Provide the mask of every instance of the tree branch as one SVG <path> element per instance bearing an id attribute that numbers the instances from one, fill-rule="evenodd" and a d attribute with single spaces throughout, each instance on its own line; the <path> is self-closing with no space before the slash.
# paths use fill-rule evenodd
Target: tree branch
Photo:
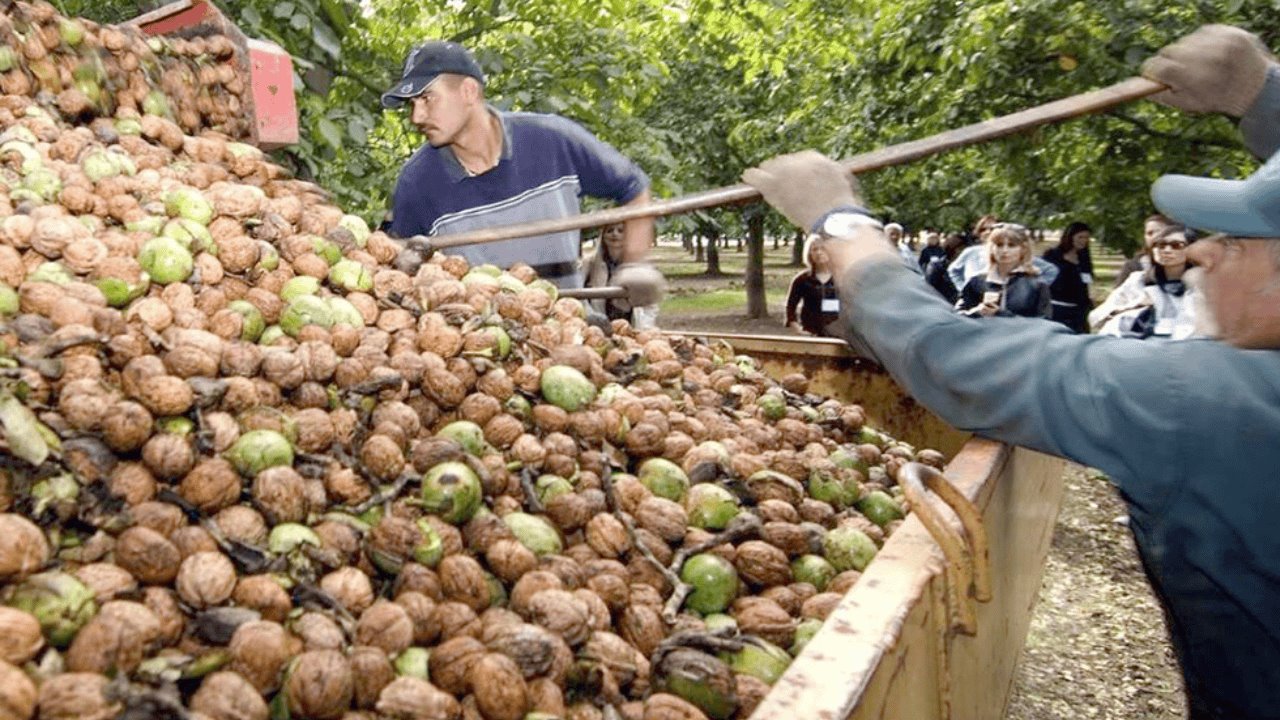
<path id="1" fill-rule="evenodd" d="M 1197 148 L 1212 147 L 1227 149 L 1239 149 L 1238 143 L 1224 141 L 1206 138 L 1190 138 L 1177 134 L 1156 130 L 1147 123 L 1139 119 L 1117 112 L 1107 113 L 1107 116 L 1127 123 L 1148 135 L 1158 138 L 1183 142 Z"/>

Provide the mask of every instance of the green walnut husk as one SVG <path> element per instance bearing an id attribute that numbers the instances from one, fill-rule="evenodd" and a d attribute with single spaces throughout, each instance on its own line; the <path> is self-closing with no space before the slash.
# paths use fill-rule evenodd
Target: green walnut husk
<path id="1" fill-rule="evenodd" d="M 301 275 L 291 278 L 285 282 L 279 293 L 280 298 L 286 303 L 291 302 L 298 297 L 306 295 L 316 295 L 321 287 L 320 282 L 317 278 L 305 275 Z"/>
<path id="2" fill-rule="evenodd" d="M 235 300 L 227 304 L 227 309 L 240 315 L 242 319 L 241 340 L 252 342 L 257 342 L 265 329 L 265 322 L 261 311 L 250 302 L 242 300 Z"/>
<path id="3" fill-rule="evenodd" d="M 787 407 L 785 399 L 779 395 L 771 393 L 767 393 L 757 398 L 756 405 L 761 411 L 764 418 L 769 421 L 775 421 L 780 420 L 786 417 Z"/>
<path id="4" fill-rule="evenodd" d="M 856 470 L 864 474 L 868 471 L 869 465 L 856 451 L 841 449 L 837 449 L 827 457 L 836 467 L 841 468 Z"/>
<path id="5" fill-rule="evenodd" d="M 331 313 L 332 325 L 347 325 L 359 328 L 364 327 L 364 318 L 356 307 L 345 298 L 337 297 L 330 297 L 327 302 Z"/>
<path id="6" fill-rule="evenodd" d="M 770 685 L 776 682 L 790 665 L 792 657 L 785 649 L 763 640 L 756 640 L 760 644 L 748 643 L 739 651 L 730 653 L 722 653 L 720 656 L 735 673 L 741 673 L 754 676 Z"/>
<path id="7" fill-rule="evenodd" d="M 787 651 L 794 657 L 798 657 L 803 651 L 807 645 L 822 627 L 823 622 L 815 618 L 810 618 L 802 621 L 797 625 L 795 633 L 795 638 L 791 646 Z"/>
<path id="8" fill-rule="evenodd" d="M 365 247 L 371 232 L 366 222 L 359 216 L 346 214 L 339 221 L 338 226 L 347 230 L 351 233 L 357 246 L 361 248 Z"/>
<path id="9" fill-rule="evenodd" d="M 875 490 L 864 495 L 856 504 L 857 509 L 870 520 L 881 527 L 892 521 L 902 519 L 904 514 L 898 502 L 893 499 L 889 494 L 879 490 Z"/>
<path id="10" fill-rule="evenodd" d="M 429 665 L 430 653 L 429 649 L 413 646 L 404 650 L 395 658 L 393 665 L 398 676 L 414 677 L 424 680 L 429 680 Z"/>
<path id="11" fill-rule="evenodd" d="M 482 428 L 474 422 L 460 420 L 448 424 L 436 432 L 436 437 L 449 439 L 456 443 L 466 452 L 474 456 L 481 457 L 493 451 L 492 447 L 485 440 Z"/>
<path id="12" fill-rule="evenodd" d="M 838 572 L 853 570 L 862 571 L 874 557 L 877 551 L 875 543 L 862 531 L 850 526 L 844 526 L 828 531 L 823 540 L 824 556 Z"/>
<path id="13" fill-rule="evenodd" d="M 92 182 L 96 183 L 102 180 L 120 175 L 123 169 L 121 165 L 113 158 L 113 154 L 102 150 L 95 150 L 85 155 L 80 164 L 83 172 Z"/>
<path id="14" fill-rule="evenodd" d="M 161 433 L 181 436 L 184 437 L 191 434 L 195 429 L 195 425 L 192 420 L 184 416 L 167 416 L 156 419 L 155 426 L 156 430 Z"/>
<path id="15" fill-rule="evenodd" d="M 549 296 L 553 302 L 558 299 L 558 289 L 554 284 L 547 280 L 540 278 L 527 285 L 529 289 L 543 292 Z"/>
<path id="16" fill-rule="evenodd" d="M 528 286 L 517 278 L 504 271 L 499 277 L 499 285 L 503 292 L 518 294 L 528 289 Z"/>
<path id="17" fill-rule="evenodd" d="M 723 530 L 740 511 L 739 501 L 737 497 L 723 487 L 708 482 L 691 486 L 685 497 L 684 504 L 687 511 L 690 525 L 706 530 Z"/>
<path id="18" fill-rule="evenodd" d="M 593 383 L 579 371 L 569 366 L 557 365 L 547 368 L 541 375 L 541 391 L 544 399 L 568 412 L 575 412 L 589 405 L 596 397 L 596 389 Z"/>
<path id="19" fill-rule="evenodd" d="M 273 527 L 268 538 L 268 549 L 273 553 L 282 555 L 292 552 L 303 545 L 310 545 L 314 547 L 321 547 L 323 543 L 318 535 L 310 528 L 304 525 L 296 523 L 280 523 Z"/>
<path id="20" fill-rule="evenodd" d="M 0 72 L 7 72 L 15 67 L 19 62 L 19 58 L 18 54 L 14 48 L 8 45 L 0 46 Z"/>
<path id="21" fill-rule="evenodd" d="M 194 257 L 180 242 L 168 237 L 160 236 L 148 240 L 139 251 L 138 262 L 154 282 L 164 285 L 187 280 L 194 268 Z"/>
<path id="22" fill-rule="evenodd" d="M 470 351 L 465 354 L 474 357 L 483 357 L 501 359 L 507 358 L 510 353 L 512 341 L 510 335 L 502 327 L 494 325 L 481 328 L 474 332 L 487 334 L 494 338 L 493 346 L 482 350 Z"/>
<path id="23" fill-rule="evenodd" d="M 791 560 L 791 567 L 795 582 L 802 582 L 811 584 L 820 592 L 824 591 L 827 585 L 838 573 L 833 565 L 820 555 L 806 554 Z"/>
<path id="24" fill-rule="evenodd" d="M 217 255 L 217 247 L 207 227 L 195 221 L 185 218 L 176 218 L 167 222 L 161 230 L 161 235 L 172 238 L 193 252 L 208 252 Z"/>
<path id="25" fill-rule="evenodd" d="M 166 211 L 171 217 L 185 218 L 207 226 L 212 220 L 214 216 L 214 207 L 203 195 L 199 190 L 184 187 L 173 190 L 165 195 L 164 200 Z"/>
<path id="26" fill-rule="evenodd" d="M 732 672 L 722 660 L 702 652 L 689 649 L 678 649 L 666 655 L 657 669 L 664 687 L 670 692 L 695 705 L 714 720 L 725 720 L 732 717 L 737 708 L 736 690 Z"/>
<path id="27" fill-rule="evenodd" d="M 41 282 L 64 286 L 76 279 L 60 262 L 44 262 L 37 267 L 25 277 L 28 282 Z"/>
<path id="28" fill-rule="evenodd" d="M 735 567 L 721 556 L 710 553 L 702 553 L 688 559 L 681 570 L 681 580 L 694 588 L 686 600 L 685 607 L 702 614 L 723 612 L 729 605 L 737 594 L 739 580 Z"/>
<path id="29" fill-rule="evenodd" d="M 0 314 L 7 315 L 13 315 L 19 312 L 20 306 L 19 296 L 15 290 L 7 284 L 0 282 Z"/>
<path id="30" fill-rule="evenodd" d="M 807 482 L 809 494 L 813 499 L 828 503 L 838 510 L 842 510 L 853 506 L 862 491 L 859 485 L 849 474 L 840 472 L 833 466 L 814 466 L 810 471 Z"/>
<path id="31" fill-rule="evenodd" d="M 271 467 L 280 466 L 292 466 L 294 459 L 293 447 L 285 436 L 273 430 L 259 429 L 242 434 L 226 452 L 225 457 L 243 476 L 254 477 L 260 472 Z"/>
<path id="32" fill-rule="evenodd" d="M 526 398 L 518 394 L 514 394 L 503 403 L 504 411 L 512 415 L 523 422 L 528 423 L 532 421 L 532 405 Z"/>
<path id="33" fill-rule="evenodd" d="M 126 222 L 124 226 L 126 231 L 131 232 L 140 232 L 152 235 L 158 235 L 162 232 L 163 228 L 166 223 L 166 218 L 159 216 L 149 215 L 132 221 Z"/>
<path id="34" fill-rule="evenodd" d="M 340 260 L 331 267 L 328 277 L 330 285 L 349 291 L 367 292 L 373 288 L 373 276 L 364 265 L 355 260 Z"/>
<path id="35" fill-rule="evenodd" d="M 63 187 L 59 175 L 54 171 L 41 167 L 31 171 L 23 180 L 22 187 L 30 191 L 45 202 L 52 202 L 56 200 Z"/>
<path id="36" fill-rule="evenodd" d="M 429 512 L 437 515 L 450 524 L 461 524 L 471 519 L 475 514 L 481 504 L 482 496 L 482 487 L 479 479 L 467 464 L 456 462 L 448 462 L 435 465 L 422 479 L 422 495 L 423 507 Z"/>
<path id="37" fill-rule="evenodd" d="M 542 517 L 521 512 L 513 512 L 503 516 L 502 520 L 513 533 L 518 541 L 538 556 L 553 555 L 559 554 L 563 548 L 562 542 L 558 532 L 552 524 Z"/>
<path id="38" fill-rule="evenodd" d="M 279 340 L 287 335 L 279 325 L 272 325 L 265 328 L 258 341 L 260 345 L 267 346 L 273 345 Z"/>
<path id="39" fill-rule="evenodd" d="M 535 481 L 535 488 L 539 501 L 544 505 L 548 504 L 554 497 L 573 492 L 575 488 L 570 481 L 558 475 L 544 474 Z M 614 476 L 615 482 L 619 476 Z"/>
<path id="40" fill-rule="evenodd" d="M 461 282 L 469 288 L 475 288 L 479 287 L 500 289 L 500 284 L 496 275 L 482 271 L 481 266 L 470 270 L 461 278 Z"/>
<path id="41" fill-rule="evenodd" d="M 443 541 L 439 534 L 426 519 L 419 519 L 416 524 L 423 537 L 423 541 L 413 548 L 413 559 L 417 562 L 428 567 L 435 567 L 443 557 Z"/>
<path id="42" fill-rule="evenodd" d="M 642 463 L 637 472 L 637 476 L 642 484 L 656 495 L 677 502 L 681 502 L 689 488 L 689 480 L 683 469 L 674 463 L 664 458 L 650 458 Z"/>
<path id="43" fill-rule="evenodd" d="M 85 28 L 83 24 L 77 20 L 66 18 L 59 19 L 59 34 L 63 43 L 70 47 L 78 46 L 83 40 L 85 36 Z"/>
<path id="44" fill-rule="evenodd" d="M 56 647 L 67 647 L 81 627 L 97 613 L 97 607 L 93 592 L 72 575 L 62 572 L 52 571 L 31 576 L 10 591 L 5 601 L 8 605 L 30 613 L 38 619 L 47 642 Z"/>
<path id="45" fill-rule="evenodd" d="M 113 307 L 123 307 L 145 294 L 150 285 L 150 277 L 148 273 L 141 272 L 137 283 L 132 283 L 122 278 L 108 277 L 101 278 L 93 283 L 103 294 L 108 304 Z"/>
<path id="46" fill-rule="evenodd" d="M 291 300 L 280 315 L 279 324 L 283 332 L 295 338 L 306 325 L 315 325 L 326 328 L 332 327 L 333 321 L 333 315 L 329 304 L 324 300 L 313 295 L 301 295 Z"/>
<path id="47" fill-rule="evenodd" d="M 727 628 L 738 629 L 738 624 L 735 618 L 730 615 L 722 613 L 711 613 L 702 618 L 708 632 L 713 632 Z"/>

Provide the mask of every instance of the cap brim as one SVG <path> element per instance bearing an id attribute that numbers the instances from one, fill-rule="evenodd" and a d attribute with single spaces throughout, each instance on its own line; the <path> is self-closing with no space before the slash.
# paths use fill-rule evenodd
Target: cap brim
<path id="1" fill-rule="evenodd" d="M 1247 181 L 1222 180 L 1181 175 L 1167 175 L 1158 179 L 1152 188 L 1151 195 L 1157 210 L 1176 222 L 1194 228 L 1240 237 L 1266 238 L 1275 237 L 1280 238 L 1280 227 L 1257 210 Z"/>
<path id="2" fill-rule="evenodd" d="M 402 79 L 397 85 L 386 92 L 381 97 L 382 108 L 393 108 L 398 107 L 425 91 L 438 76 L 438 74 Z"/>

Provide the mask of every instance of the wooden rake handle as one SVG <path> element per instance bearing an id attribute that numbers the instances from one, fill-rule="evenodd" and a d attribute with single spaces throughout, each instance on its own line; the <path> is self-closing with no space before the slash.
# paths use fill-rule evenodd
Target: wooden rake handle
<path id="1" fill-rule="evenodd" d="M 948 606 L 953 628 L 960 633 L 971 635 L 976 633 L 976 615 L 972 601 L 988 602 L 992 595 L 987 534 L 979 510 L 936 469 L 915 462 L 904 465 L 897 478 L 911 504 L 911 509 L 942 549 L 946 558 Z M 926 487 L 939 497 L 959 518 L 969 543 L 939 514 L 926 491 Z"/>
<path id="2" fill-rule="evenodd" d="M 855 174 L 894 166 L 1034 128 L 1099 112 L 1146 97 L 1165 89 L 1164 85 L 1138 76 L 1107 87 L 1073 96 L 1000 117 L 940 133 L 926 138 L 890 146 L 849 158 L 841 163 Z M 613 208 L 564 218 L 516 224 L 426 239 L 431 250 L 442 250 L 467 245 L 488 243 L 602 226 L 645 217 L 661 217 L 728 205 L 743 204 L 761 199 L 760 194 L 751 186 L 739 184 L 638 206 Z"/>

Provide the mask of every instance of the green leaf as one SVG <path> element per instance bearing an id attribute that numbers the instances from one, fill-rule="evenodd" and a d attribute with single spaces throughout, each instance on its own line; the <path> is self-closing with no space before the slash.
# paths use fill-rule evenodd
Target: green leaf
<path id="1" fill-rule="evenodd" d="M 338 59 L 341 52 L 341 42 L 330 26 L 321 22 L 313 23 L 312 32 L 312 38 L 317 47 L 334 59 Z"/>
<path id="2" fill-rule="evenodd" d="M 334 149 L 339 149 L 342 145 L 342 131 L 335 123 L 327 118 L 323 117 L 317 121 L 317 129 L 322 139 Z"/>
<path id="3" fill-rule="evenodd" d="M 293 2 L 282 2 L 274 6 L 272 10 L 272 14 L 275 18 L 282 19 L 289 18 L 294 14 L 295 6 Z"/>
<path id="4" fill-rule="evenodd" d="M 7 393 L 0 397 L 0 424 L 3 424 L 10 451 L 16 456 L 36 466 L 41 465 L 49 455 L 49 448 L 39 429 L 40 424 L 33 412 L 14 397 Z"/>
<path id="5" fill-rule="evenodd" d="M 304 14 L 300 13 L 291 16 L 289 23 L 291 27 L 297 30 L 305 30 L 311 23 L 311 19 Z"/>

